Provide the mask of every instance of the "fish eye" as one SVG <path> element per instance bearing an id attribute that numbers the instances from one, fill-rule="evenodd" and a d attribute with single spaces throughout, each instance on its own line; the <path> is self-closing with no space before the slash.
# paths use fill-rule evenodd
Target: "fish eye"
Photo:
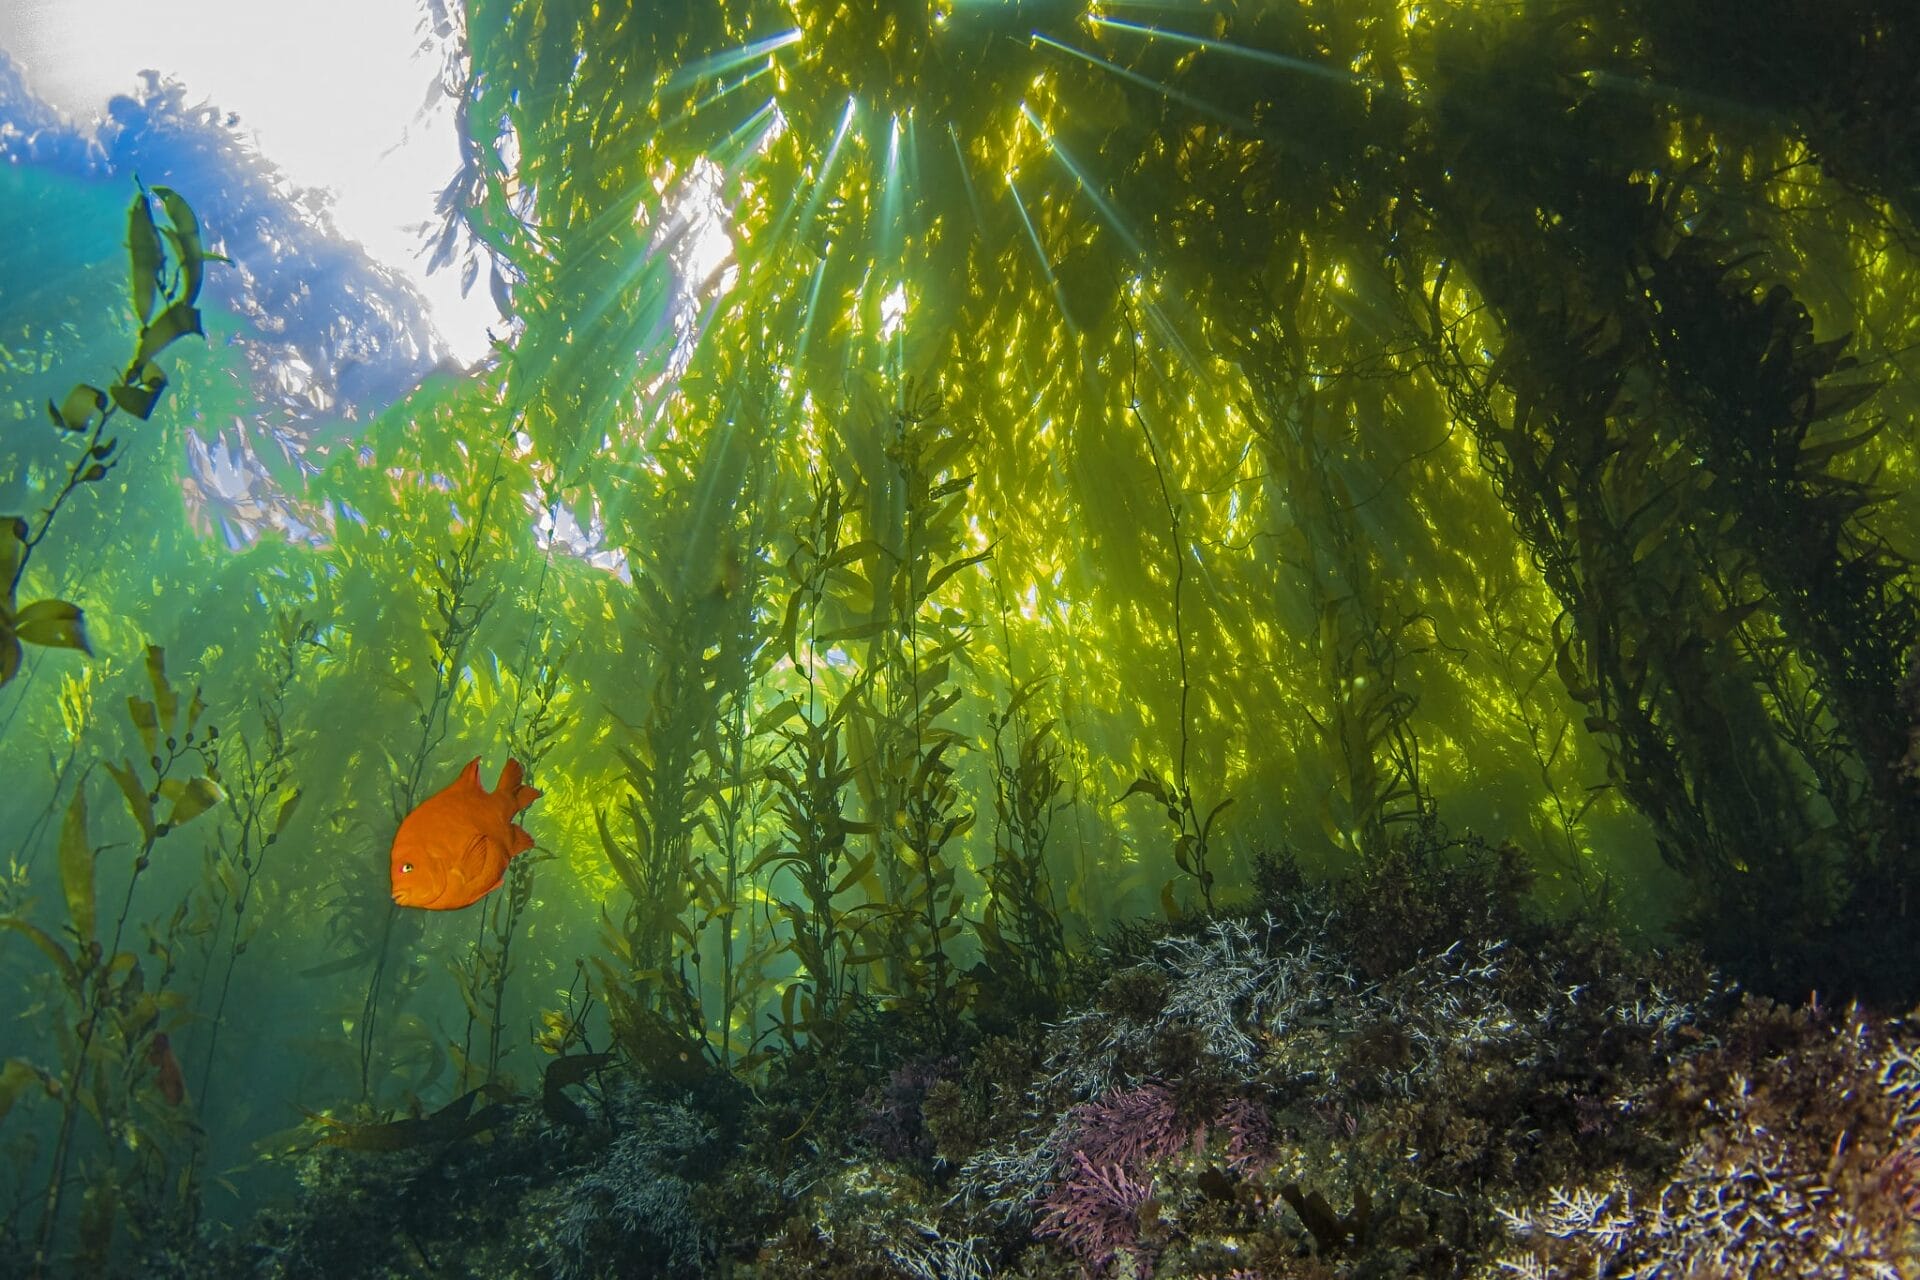
<path id="1" fill-rule="evenodd" d="M 401 870 L 404 875 L 412 872 L 414 868 L 413 864 L 410 862 L 406 862 L 401 865 Z"/>

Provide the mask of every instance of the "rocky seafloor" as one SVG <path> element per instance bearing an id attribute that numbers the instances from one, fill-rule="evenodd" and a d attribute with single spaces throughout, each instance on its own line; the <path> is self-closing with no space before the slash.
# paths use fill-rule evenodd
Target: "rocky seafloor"
<path id="1" fill-rule="evenodd" d="M 1920 1038 L 1911 1019 L 1809 1000 L 1792 1007 L 1738 992 L 1684 950 L 1631 946 L 1604 925 L 1538 913 L 1516 851 L 1431 838 L 1341 884 L 1311 884 L 1289 859 L 1265 861 L 1252 908 L 1109 937 L 1081 966 L 1062 1005 L 1038 1010 L 984 984 L 973 1017 L 943 1033 L 904 1012 L 856 1012 L 837 1039 L 789 1054 L 751 1088 L 718 1072 L 642 1073 L 607 1055 L 550 1072 L 538 1098 L 480 1097 L 389 1151 L 323 1144 L 298 1157 L 302 1195 L 247 1226 L 149 1259 L 150 1273 L 216 1277 L 793 1277 L 976 1280 L 985 1277 L 1438 1278 L 1920 1277 Z"/>

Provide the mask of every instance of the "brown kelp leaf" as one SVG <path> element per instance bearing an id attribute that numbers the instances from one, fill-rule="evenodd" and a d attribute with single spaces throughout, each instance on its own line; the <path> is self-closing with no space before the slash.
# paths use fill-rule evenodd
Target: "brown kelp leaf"
<path id="1" fill-rule="evenodd" d="M 26 1061 L 16 1058 L 7 1060 L 0 1068 L 0 1121 L 4 1121 L 19 1096 L 29 1084 L 44 1081 L 41 1073 Z"/>
<path id="2" fill-rule="evenodd" d="M 13 629 L 20 641 L 43 647 L 58 647 L 76 649 L 91 655 L 81 608 L 61 600 L 42 600 L 26 606 L 17 613 Z"/>
<path id="3" fill-rule="evenodd" d="M 203 813 L 222 799 L 222 792 L 210 778 L 201 777 L 188 780 L 168 780 L 160 784 L 160 793 L 174 802 L 167 821 L 170 828 L 178 827 Z"/>
<path id="4" fill-rule="evenodd" d="M 0 517 L 0 593 L 0 607 L 10 608 L 13 597 L 11 590 L 29 534 L 29 527 L 25 519 L 17 516 Z"/>
<path id="5" fill-rule="evenodd" d="M 282 803 L 275 820 L 272 833 L 276 836 L 284 832 L 294 813 L 297 805 L 303 793 L 301 789 L 296 788 Z"/>
<path id="6" fill-rule="evenodd" d="M 154 691 L 159 720 L 169 733 L 173 731 L 178 709 L 177 696 L 166 676 L 165 669 L 164 647 L 149 644 L 146 649 L 146 665 L 151 685 Z"/>
<path id="7" fill-rule="evenodd" d="M 71 989 L 78 990 L 80 986 L 79 972 L 74 962 L 60 942 L 36 926 L 22 919 L 12 916 L 0 916 L 0 929 L 11 929 L 21 934 L 51 959 L 61 971 L 63 977 Z"/>
<path id="8" fill-rule="evenodd" d="M 1123 801 L 1135 794 L 1147 794 L 1165 806 L 1171 804 L 1170 792 L 1166 784 L 1149 772 L 1144 771 L 1119 798 Z"/>
<path id="9" fill-rule="evenodd" d="M 137 318 L 144 325 L 152 315 L 163 258 L 162 246 L 146 191 L 142 190 L 133 198 L 128 211 L 128 246 L 130 258 L 130 286 Z"/>
<path id="10" fill-rule="evenodd" d="M 84 383 L 74 386 L 56 410 L 49 400 L 49 407 L 56 423 L 69 431 L 78 433 L 87 431 L 95 415 L 106 408 L 109 398 L 103 390 Z"/>
<path id="11" fill-rule="evenodd" d="M 120 409 L 144 421 L 149 419 L 156 403 L 167 385 L 167 378 L 159 366 L 150 362 L 129 371 L 124 380 L 113 385 L 110 389 L 111 397 Z"/>
<path id="12" fill-rule="evenodd" d="M 196 300 L 202 286 L 205 262 L 210 259 L 205 250 L 197 217 L 186 200 L 169 187 L 156 185 L 152 190 L 160 199 L 171 224 L 167 236 L 180 263 L 182 299 L 190 304 Z M 214 254 L 210 260 L 225 261 Z"/>
<path id="13" fill-rule="evenodd" d="M 156 707 L 151 701 L 135 696 L 128 696 L 129 717 L 139 734 L 149 754 L 153 754 L 157 748 L 159 721 Z"/>
<path id="14" fill-rule="evenodd" d="M 609 1053 L 567 1055 L 556 1058 L 549 1063 L 543 1075 L 542 1106 L 547 1117 L 554 1122 L 584 1127 L 590 1119 L 585 1110 L 563 1093 L 566 1087 L 581 1083 L 587 1076 L 611 1062 L 614 1055 Z"/>
<path id="15" fill-rule="evenodd" d="M 87 832 L 87 818 L 84 786 L 76 786 L 63 823 L 59 846 L 61 880 L 72 926 L 83 947 L 95 938 L 95 911 L 94 856 Z"/>
<path id="16" fill-rule="evenodd" d="M 335 1146 L 364 1151 L 399 1151 L 430 1144 L 450 1143 L 502 1124 L 510 1115 L 510 1107 L 496 1103 L 473 1113 L 472 1107 L 476 1098 L 490 1090 L 483 1086 L 460 1096 L 439 1110 L 421 1118 L 407 1118 L 381 1123 L 358 1124 L 317 1116 L 330 1130 L 320 1141 L 320 1145 Z"/>
<path id="17" fill-rule="evenodd" d="M 142 329 L 139 348 L 134 362 L 136 367 L 151 367 L 151 361 L 175 341 L 188 335 L 203 336 L 200 310 L 184 300 L 174 303 Z"/>
<path id="18" fill-rule="evenodd" d="M 118 765 L 108 761 L 105 766 L 120 788 L 130 813 L 141 829 L 145 840 L 152 840 L 156 834 L 154 814 L 150 794 L 139 779 L 131 760 Z"/>

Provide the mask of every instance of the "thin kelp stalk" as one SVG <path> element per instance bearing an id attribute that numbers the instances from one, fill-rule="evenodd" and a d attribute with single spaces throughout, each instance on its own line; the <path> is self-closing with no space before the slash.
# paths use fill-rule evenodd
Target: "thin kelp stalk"
<path id="1" fill-rule="evenodd" d="M 498 951 L 491 965 L 491 983 L 487 991 L 488 1032 L 485 1083 L 492 1084 L 497 1080 L 502 1056 L 502 1040 L 505 1024 L 504 1009 L 506 982 L 513 971 L 511 949 L 520 921 L 531 901 L 535 863 L 524 856 L 514 860 L 508 871 L 504 903 L 495 903 L 491 909 L 488 924 Z"/>
<path id="2" fill-rule="evenodd" d="M 752 433 L 731 419 L 691 454 L 659 451 L 670 481 L 659 490 L 663 506 L 645 558 L 636 558 L 628 649 L 652 655 L 644 717 L 617 752 L 624 765 L 624 831 L 617 836 L 606 806 L 595 810 L 602 847 L 631 900 L 618 922 L 604 916 L 604 932 L 614 963 L 598 958 L 610 1020 L 620 1049 L 638 1066 L 656 1072 L 704 1071 L 724 1063 L 724 1048 L 716 1048 L 699 973 L 702 911 L 728 911 L 698 841 L 714 842 L 712 810 L 724 768 L 716 725 L 729 699 L 746 696 L 755 650 L 754 592 L 756 576 L 746 565 L 759 554 L 747 519 L 761 487 Z"/>
<path id="3" fill-rule="evenodd" d="M 1159 450 L 1141 408 L 1139 389 L 1139 350 L 1143 337 L 1135 326 L 1129 346 L 1131 372 L 1128 395 L 1128 411 L 1138 427 L 1146 446 L 1168 520 L 1167 546 L 1173 577 L 1171 596 L 1179 688 L 1178 731 L 1175 782 L 1180 793 L 1187 793 L 1190 728 L 1189 706 L 1191 686 L 1189 677 L 1183 601 L 1183 590 L 1186 558 L 1181 545 L 1182 505 L 1174 501 Z M 1201 876 L 1203 891 L 1211 908 L 1210 877 Z"/>
<path id="4" fill-rule="evenodd" d="M 1506 598 L 1517 591 L 1514 583 L 1488 589 L 1482 597 L 1482 611 L 1490 621 L 1489 632 L 1497 642 L 1490 653 L 1512 707 L 1511 718 L 1522 733 L 1553 819 L 1550 828 L 1543 818 L 1536 820 L 1537 848 L 1561 864 L 1588 910 L 1603 911 L 1610 900 L 1611 886 L 1603 876 L 1596 885 L 1589 864 L 1591 851 L 1582 848 L 1587 816 L 1606 791 L 1604 784 L 1587 785 L 1577 800 L 1569 801 L 1564 783 L 1555 775 L 1573 753 L 1573 713 L 1557 706 L 1557 717 L 1551 719 L 1538 708 L 1539 688 L 1554 666 L 1549 640 L 1516 623 L 1498 621 L 1508 613 Z"/>
<path id="5" fill-rule="evenodd" d="M 844 791 L 854 772 L 842 754 L 842 733 L 853 693 L 846 690 L 831 707 L 822 707 L 818 666 L 824 639 L 821 616 L 835 571 L 857 558 L 861 544 L 846 542 L 844 493 L 835 477 L 812 477 L 812 499 L 784 567 L 791 586 L 784 613 L 779 648 L 802 677 L 807 689 L 798 716 L 780 715 L 778 706 L 762 717 L 776 726 L 786 745 L 763 770 L 783 831 L 748 867 L 750 877 L 766 873 L 771 904 L 791 932 L 781 946 L 795 957 L 804 980 L 785 987 L 779 1025 L 790 1046 L 802 1035 L 818 1040 L 836 1026 L 852 984 L 849 973 L 856 930 L 847 923 L 854 908 L 838 909 L 833 899 L 856 888 L 864 890 L 869 905 L 881 899 L 873 849 L 848 866 L 846 846 L 850 834 L 871 832 L 871 824 L 853 822 L 844 815 Z M 800 902 L 778 897 L 772 884 L 783 870 L 799 884 Z M 797 729 L 784 723 L 794 717 L 801 722 Z"/>
<path id="6" fill-rule="evenodd" d="M 294 743 L 286 730 L 286 698 L 298 676 L 302 658 L 312 649 L 322 647 L 314 622 L 285 613 L 279 618 L 280 646 L 269 691 L 260 703 L 260 734 L 239 736 L 240 769 L 226 780 L 226 810 L 234 825 L 234 846 L 228 852 L 223 832 L 218 851 L 209 850 L 210 876 L 223 890 L 214 899 L 215 918 L 208 953 L 209 966 L 218 952 L 221 931 L 230 924 L 231 932 L 203 1051 L 196 1096 L 207 1099 L 234 972 L 250 941 L 243 928 L 254 890 L 269 853 L 293 817 L 302 791 L 293 781 Z M 201 1144 L 195 1143 L 188 1171 L 189 1180 L 201 1154 Z"/>
<path id="7" fill-rule="evenodd" d="M 1320 826 L 1333 845 L 1371 861 L 1386 857 L 1394 823 L 1422 824 L 1434 818 L 1434 804 L 1422 776 L 1420 744 L 1411 723 L 1417 704 L 1405 669 L 1424 648 L 1413 642 L 1433 624 L 1423 612 L 1398 610 L 1361 521 L 1353 484 L 1361 459 L 1338 456 L 1329 443 L 1346 422 L 1365 416 L 1355 401 L 1360 377 L 1353 364 L 1329 367 L 1349 342 L 1346 321 L 1319 289 L 1312 241 L 1301 237 L 1276 245 L 1276 268 L 1247 274 L 1245 292 L 1233 303 L 1242 320 L 1231 327 L 1248 383 L 1245 412 L 1286 522 L 1274 531 L 1295 569 L 1314 625 L 1307 652 L 1317 658 L 1322 709 L 1302 708 L 1333 770 L 1333 787 L 1318 799 Z M 1389 482 L 1369 476 L 1362 487 L 1377 497 Z"/>
<path id="8" fill-rule="evenodd" d="M 390 805 L 395 826 L 418 804 L 425 768 L 447 735 L 449 714 L 472 637 L 495 599 L 492 590 L 473 598 L 480 580 L 482 545 L 492 504 L 502 480 L 503 439 L 497 450 L 475 514 L 450 562 L 443 558 L 434 565 L 439 584 L 432 592 L 440 626 L 432 638 L 434 682 L 433 696 L 419 714 L 420 735 L 403 776 L 390 791 Z M 382 990 L 400 906 L 390 901 L 385 910 L 358 1028 L 361 1099 L 366 1100 L 370 1094 Z"/>
<path id="9" fill-rule="evenodd" d="M 570 653 L 551 655 L 552 632 L 540 626 L 540 606 L 552 565 L 552 548 L 549 544 L 534 595 L 534 613 L 522 651 L 521 674 L 529 668 L 535 631 L 541 633 L 542 655 L 541 674 L 534 688 L 534 706 L 523 729 L 520 723 L 527 687 L 523 676 L 517 680 L 515 701 L 507 736 L 516 758 L 525 758 L 527 771 L 533 773 L 551 750 L 559 727 L 553 714 L 560 691 L 560 679 Z M 490 997 L 486 1081 L 493 1084 L 498 1074 L 505 1020 L 505 985 L 512 970 L 511 949 L 521 917 L 531 901 L 536 862 L 533 854 L 514 859 L 508 868 L 507 906 L 494 905 L 493 916 L 506 915 L 505 926 L 494 931 L 500 947 Z"/>
<path id="10" fill-rule="evenodd" d="M 1004 709 L 988 713 L 997 823 L 994 839 L 995 859 L 986 869 L 990 898 L 977 927 L 983 950 L 996 972 L 1016 977 L 1049 1008 L 1056 1002 L 1069 958 L 1048 862 L 1049 842 L 1054 815 L 1065 805 L 1056 801 L 1066 784 L 1061 769 L 1061 750 L 1053 735 L 1054 720 L 1030 721 L 1025 707 L 1042 686 L 1040 677 L 1014 685 Z"/>
<path id="11" fill-rule="evenodd" d="M 121 1036 L 122 1060 L 132 1060 L 137 1045 L 152 1036 L 162 1009 L 157 995 L 147 992 L 138 958 L 120 950 L 137 888 L 157 843 L 220 801 L 216 764 L 208 748 L 219 732 L 211 725 L 195 740 L 204 706 L 198 689 L 184 705 L 165 673 L 163 650 L 149 645 L 145 665 L 155 697 L 128 699 L 130 719 L 149 753 L 145 777 L 135 762 L 106 763 L 141 834 L 112 936 L 103 947 L 96 931 L 96 849 L 89 836 L 84 780 L 75 788 L 60 838 L 61 877 L 75 949 L 70 956 L 62 944 L 22 919 L 8 917 L 1 924 L 24 934 L 59 966 L 78 1016 L 74 1057 L 58 1090 L 61 1108 L 41 1217 L 35 1233 L 31 1274 L 44 1277 L 63 1202 L 78 1116 L 84 1106 L 109 1133 L 114 1129 L 116 1103 L 104 1089 L 86 1089 L 89 1072 L 104 1075 L 109 1065 L 102 1029 Z M 111 1206 L 102 1187 L 106 1232 L 95 1232 L 91 1246 L 104 1252 L 111 1229 Z M 192 757 L 205 769 L 186 779 L 173 777 L 177 765 Z M 163 800 L 172 802 L 166 819 L 158 820 L 155 806 Z"/>
<path id="12" fill-rule="evenodd" d="M 758 1062 L 757 1033 L 738 1046 L 733 1033 L 739 1013 L 749 1007 L 750 991 L 765 981 L 767 964 L 776 950 L 758 934 L 757 915 L 743 909 L 742 891 L 751 876 L 750 841 L 760 822 L 766 793 L 757 785 L 778 749 L 759 748 L 755 745 L 773 736 L 796 712 L 790 699 L 751 719 L 749 713 L 767 664 L 757 656 L 752 679 L 734 695 L 719 727 L 721 768 L 712 806 L 722 858 L 719 880 L 707 887 L 706 913 L 719 934 L 721 1007 L 719 1024 L 722 1064 L 737 1072 Z M 735 944 L 744 916 L 748 935 L 743 953 Z"/>
<path id="13" fill-rule="evenodd" d="M 757 1030 L 739 1042 L 734 1033 L 740 1013 L 751 1007 L 751 992 L 766 982 L 766 965 L 778 949 L 759 934 L 748 896 L 754 837 L 766 796 L 759 786 L 765 767 L 778 752 L 778 730 L 798 713 L 797 703 L 789 697 L 755 714 L 755 706 L 771 668 L 783 655 L 771 622 L 758 604 L 768 565 L 762 550 L 768 542 L 768 523 L 778 514 L 756 469 L 749 525 L 743 533 L 745 553 L 737 557 L 729 607 L 722 615 L 719 655 L 732 655 L 721 668 L 721 696 L 708 745 L 707 839 L 720 857 L 717 873 L 710 863 L 700 865 L 695 886 L 696 936 L 711 935 L 711 941 L 697 943 L 696 961 L 704 973 L 718 949 L 719 1013 L 707 1035 L 725 1069 L 737 1072 L 759 1062 Z"/>
<path id="14" fill-rule="evenodd" d="M 108 426 L 120 411 L 142 420 L 149 418 L 168 382 L 155 358 L 181 337 L 203 334 L 197 302 L 207 261 L 226 261 L 204 250 L 197 218 L 184 198 L 165 187 L 156 187 L 167 221 L 156 225 L 148 191 L 142 187 L 128 208 L 131 306 L 140 325 L 134 353 L 124 371 L 106 390 L 84 383 L 76 384 L 59 404 L 49 399 L 46 407 L 53 427 L 80 438 L 80 452 L 70 461 L 64 482 L 34 526 L 21 516 L 0 517 L 0 687 L 11 681 L 22 665 L 22 644 L 90 650 L 81 609 L 67 601 L 48 599 L 17 608 L 16 595 L 35 550 L 43 543 L 61 509 L 82 486 L 103 482 L 122 458 L 118 437 L 107 435 Z"/>
<path id="15" fill-rule="evenodd" d="M 1668 257 L 1692 235 L 1686 184 L 1535 149 L 1518 156 L 1484 139 L 1478 152 L 1430 160 L 1436 236 L 1430 265 L 1407 258 L 1405 289 L 1418 300 L 1425 344 L 1457 420 L 1467 427 L 1522 540 L 1563 609 L 1553 635 L 1555 667 L 1608 759 L 1609 776 L 1654 825 L 1662 857 L 1693 884 L 1687 926 L 1748 982 L 1781 995 L 1806 990 L 1816 973 L 1860 969 L 1851 940 L 1832 930 L 1835 831 L 1768 698 L 1749 637 L 1754 614 L 1783 612 L 1761 594 L 1728 599 L 1712 571 L 1750 553 L 1740 545 L 1740 503 L 1725 505 L 1727 481 L 1691 435 L 1687 401 L 1697 393 L 1672 384 L 1682 360 L 1715 359 L 1704 345 L 1685 354 L 1661 338 L 1684 299 L 1661 297 Z M 1501 60 L 1478 66 L 1463 61 L 1450 94 L 1478 99 L 1514 76 L 1546 73 Z M 1483 330 L 1469 356 L 1450 277 L 1458 262 L 1488 311 L 1467 328 L 1498 325 L 1498 355 Z M 1518 234 L 1509 218 L 1523 205 L 1530 223 L 1553 212 L 1546 234 Z M 1557 79 L 1539 90 L 1563 97 L 1586 92 Z M 1716 319 L 1707 340 L 1723 342 Z"/>
<path id="16" fill-rule="evenodd" d="M 477 935 L 471 954 L 452 966 L 468 1013 L 460 1051 L 460 1090 L 496 1081 L 501 1058 L 507 980 L 513 970 L 512 947 L 520 922 L 531 901 L 536 861 L 548 855 L 531 853 L 513 858 L 507 867 L 505 893 L 488 895 L 477 915 Z M 561 679 L 569 653 L 553 654 L 551 634 L 540 627 L 540 604 L 551 559 L 549 552 L 533 600 L 534 623 L 530 625 L 518 669 L 515 698 L 506 731 L 511 757 L 523 762 L 526 780 L 535 779 L 559 732 L 554 709 L 562 692 Z M 475 1071 L 472 1056 L 474 1033 L 484 1020 L 487 1037 L 484 1075 Z M 542 634 L 542 652 L 534 663 L 533 643 L 536 630 Z M 524 725 L 520 722 L 530 695 L 533 704 Z"/>
<path id="17" fill-rule="evenodd" d="M 1195 807 L 1188 779 L 1188 759 L 1191 733 L 1189 706 L 1191 692 L 1183 602 L 1186 557 L 1182 545 L 1182 505 L 1174 500 L 1162 457 L 1142 411 L 1139 391 L 1141 332 L 1130 320 L 1128 410 L 1145 441 L 1168 519 L 1168 547 L 1173 573 L 1171 601 L 1179 679 L 1178 738 L 1174 777 L 1171 784 L 1145 770 L 1122 795 L 1146 794 L 1160 803 L 1175 831 L 1174 856 L 1176 865 L 1199 885 L 1206 911 L 1213 911 L 1213 874 L 1207 863 L 1212 825 L 1218 815 L 1234 802 L 1231 796 L 1219 802 L 1202 818 Z M 1163 905 L 1171 916 L 1175 909 L 1170 884 L 1163 892 Z"/>
<path id="18" fill-rule="evenodd" d="M 1860 412 L 1879 389 L 1873 380 L 1842 381 L 1855 367 L 1846 336 L 1817 341 L 1810 311 L 1786 284 L 1762 285 L 1741 267 L 1746 257 L 1704 235 L 1682 237 L 1647 262 L 1648 329 L 1685 440 L 1711 477 L 1699 496 L 1719 533 L 1701 562 L 1714 571 L 1736 640 L 1765 675 L 1773 729 L 1801 758 L 1833 810 L 1832 830 L 1819 836 L 1837 848 L 1848 884 L 1820 950 L 1838 950 L 1861 979 L 1856 989 L 1898 991 L 1910 967 L 1904 946 L 1862 946 L 1858 937 L 1895 938 L 1911 932 L 1909 899 L 1920 884 L 1912 863 L 1920 822 L 1920 797 L 1901 775 L 1908 731 L 1898 694 L 1920 621 L 1913 562 L 1864 518 L 1890 495 L 1875 478 L 1863 481 L 1838 469 L 1886 427 L 1885 418 Z M 1677 519 L 1646 538 L 1680 535 Z"/>
<path id="19" fill-rule="evenodd" d="M 75 676 L 63 680 L 59 698 L 62 722 L 68 737 L 67 751 L 54 775 L 46 802 L 22 835 L 12 854 L 13 865 L 25 873 L 31 873 L 38 859 L 42 838 L 58 812 L 60 802 L 80 756 L 86 726 L 91 723 L 94 690 L 103 678 L 98 668 L 88 667 Z M 12 712 L 17 712 L 27 699 L 17 699 Z M 0 725 L 0 740 L 4 740 L 4 727 Z"/>
<path id="20" fill-rule="evenodd" d="M 1091 896 L 1094 868 L 1088 857 L 1088 841 L 1081 797 L 1085 783 L 1088 752 L 1080 737 L 1079 718 L 1074 714 L 1073 691 L 1081 687 L 1082 680 L 1076 673 L 1080 665 L 1080 655 L 1071 621 L 1072 608 L 1047 611 L 1047 624 L 1050 629 L 1057 625 L 1064 639 L 1060 721 L 1066 736 L 1066 752 L 1061 762 L 1066 768 L 1065 778 L 1070 797 L 1067 803 L 1072 811 L 1075 843 L 1074 878 L 1067 895 L 1068 909 L 1079 912 L 1086 927 L 1098 929 L 1104 922 L 1100 912 L 1115 905 L 1108 896 Z"/>
<path id="21" fill-rule="evenodd" d="M 1068 957 L 1063 926 L 1048 862 L 1050 833 L 1055 815 L 1070 802 L 1055 803 L 1066 782 L 1061 770 L 1062 751 L 1053 735 L 1054 719 L 1031 722 L 1025 707 L 1043 685 L 1045 677 L 1020 678 L 1004 581 L 997 574 L 993 579 L 1010 692 L 1005 708 L 988 712 L 995 800 L 994 861 L 985 869 L 990 897 L 976 928 L 985 956 L 996 972 L 1018 976 L 1026 999 L 1037 995 L 1049 1012 L 1057 1002 Z"/>
<path id="22" fill-rule="evenodd" d="M 992 550 L 964 553 L 966 505 L 974 476 L 960 473 L 971 437 L 941 415 L 938 395 L 903 384 L 877 453 L 861 457 L 868 532 L 864 567 L 872 589 L 866 688 L 851 722 L 858 784 L 866 805 L 887 898 L 881 917 L 888 993 L 917 1003 L 931 1014 L 941 1038 L 952 1032 L 960 999 L 947 944 L 961 929 L 955 871 L 945 849 L 971 827 L 975 814 L 964 810 L 946 753 L 965 740 L 940 720 L 962 697 L 950 669 L 965 653 L 970 627 L 957 608 L 930 609 L 942 587 L 956 574 L 989 558 Z"/>

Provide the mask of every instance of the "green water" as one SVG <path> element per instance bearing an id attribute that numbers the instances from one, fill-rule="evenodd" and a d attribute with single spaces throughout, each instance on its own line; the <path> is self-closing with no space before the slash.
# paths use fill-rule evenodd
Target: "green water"
<path id="1" fill-rule="evenodd" d="M 1920 788 L 1913 263 L 1920 34 L 1904 9 L 1624 5 L 792 3 L 675 8 L 477 3 L 429 28 L 463 88 L 471 161 L 438 234 L 448 262 L 506 306 L 494 357 L 466 370 L 438 359 L 409 300 L 325 248 L 219 220 L 278 208 L 192 111 L 120 148 L 141 172 L 0 165 L 0 513 L 22 517 L 0 645 L 26 642 L 0 697 L 0 1155 L 8 1172 L 0 1235 L 19 1259 L 136 1273 L 158 1240 L 244 1230 L 323 1138 L 349 1150 L 462 1140 L 467 1111 L 578 1088 L 587 1053 L 660 1088 L 765 1087 L 802 1047 L 841 1049 L 873 1016 L 907 1018 L 928 1053 L 1055 1021 L 1087 996 L 1086 956 L 1121 925 L 1196 923 L 1254 902 L 1259 856 L 1289 852 L 1315 881 L 1381 869 L 1409 846 L 1515 850 L 1544 919 L 1603 921 L 1642 943 L 1685 939 L 1746 989 L 1907 1007 L 1920 992 L 1912 940 Z M 393 905 L 388 857 L 399 822 L 476 757 L 488 785 L 513 757 L 543 795 L 517 819 L 537 841 L 474 906 L 427 912 Z M 146 421 L 113 396 L 106 422 L 70 389 L 154 387 L 138 349 L 166 374 Z M 184 212 L 156 195 L 144 317 L 137 207 L 163 185 L 198 212 L 206 286 Z M 155 339 L 171 304 L 196 309 L 197 332 Z M 352 1128 L 439 1116 L 437 1130 Z"/>

